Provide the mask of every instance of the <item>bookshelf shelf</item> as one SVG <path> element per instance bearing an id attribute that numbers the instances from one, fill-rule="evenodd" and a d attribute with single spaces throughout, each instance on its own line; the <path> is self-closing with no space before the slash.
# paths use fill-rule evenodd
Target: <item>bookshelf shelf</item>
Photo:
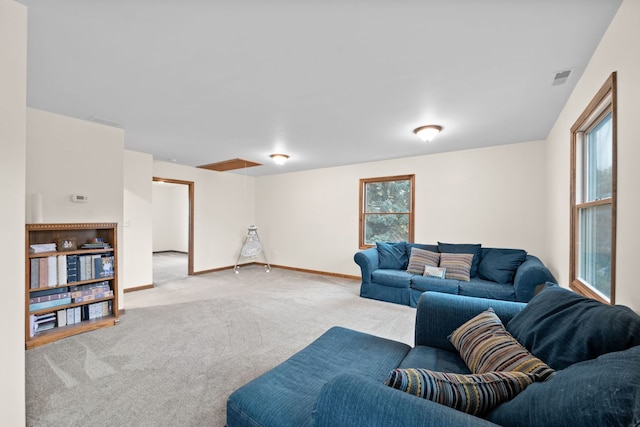
<path id="1" fill-rule="evenodd" d="M 118 321 L 117 241 L 117 223 L 75 223 L 73 224 L 27 224 L 25 252 L 26 267 L 25 294 L 25 347 L 29 349 L 84 332 L 115 325 Z"/>

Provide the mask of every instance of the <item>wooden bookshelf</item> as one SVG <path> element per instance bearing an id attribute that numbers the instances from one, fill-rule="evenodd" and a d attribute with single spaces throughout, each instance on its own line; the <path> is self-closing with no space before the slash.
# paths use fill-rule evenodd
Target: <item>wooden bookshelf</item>
<path id="1" fill-rule="evenodd" d="M 26 239 L 25 252 L 25 348 L 29 349 L 84 332 L 115 325 L 118 321 L 117 223 L 70 223 L 68 224 L 27 224 L 25 235 Z M 31 245 L 46 245 L 55 243 L 55 250 L 34 252 Z M 96 246 L 105 243 L 104 247 L 95 247 L 83 248 L 87 243 Z"/>

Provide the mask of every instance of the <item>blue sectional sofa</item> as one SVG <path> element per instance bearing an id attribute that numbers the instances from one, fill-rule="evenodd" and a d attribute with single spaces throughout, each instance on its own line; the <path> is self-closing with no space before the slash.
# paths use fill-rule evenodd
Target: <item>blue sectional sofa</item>
<path id="1" fill-rule="evenodd" d="M 416 315 L 414 347 L 398 342 L 335 326 L 289 359 L 232 393 L 227 400 L 227 426 L 363 427 L 388 426 L 490 426 L 638 426 L 640 422 L 640 317 L 627 307 L 603 305 L 555 285 L 544 289 L 527 304 L 431 292 L 424 293 L 419 300 Z M 492 314 L 495 323 L 526 347 L 550 373 L 543 382 L 540 375 L 526 374 L 535 380 L 513 397 L 475 415 L 438 403 L 438 395 L 423 398 L 387 385 L 392 375 L 410 368 L 469 375 L 474 355 L 464 360 L 448 338 L 453 331 L 464 329 L 470 322 L 475 330 L 475 320 Z M 525 370 L 519 363 L 509 370 Z M 471 394 L 482 399 L 490 394 Z"/>
<path id="2" fill-rule="evenodd" d="M 421 294 L 428 291 L 510 301 L 527 302 L 535 295 L 536 289 L 548 282 L 556 282 L 554 276 L 538 258 L 520 249 L 484 248 L 479 244 L 458 244 L 438 243 L 437 245 L 401 242 L 397 243 L 379 243 L 374 247 L 357 252 L 353 259 L 360 266 L 362 279 L 360 296 L 415 307 Z M 473 254 L 469 280 L 464 280 L 426 276 L 421 273 L 407 271 L 414 248 L 435 253 Z"/>

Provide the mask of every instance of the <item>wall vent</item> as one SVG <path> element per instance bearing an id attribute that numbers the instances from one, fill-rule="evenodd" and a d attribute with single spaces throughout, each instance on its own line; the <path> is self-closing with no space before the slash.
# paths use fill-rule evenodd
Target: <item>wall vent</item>
<path id="1" fill-rule="evenodd" d="M 555 72 L 554 74 L 554 78 L 552 83 L 552 87 L 553 86 L 561 85 L 567 82 L 568 78 L 571 73 L 572 70 L 568 69 L 570 70 L 566 70 Z"/>

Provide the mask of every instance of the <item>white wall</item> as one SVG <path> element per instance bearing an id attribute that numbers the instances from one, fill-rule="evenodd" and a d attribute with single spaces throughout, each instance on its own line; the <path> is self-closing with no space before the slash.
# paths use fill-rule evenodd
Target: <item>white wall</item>
<path id="1" fill-rule="evenodd" d="M 0 222 L 3 226 L 3 242 L 0 246 L 0 269 L 2 276 L 0 283 L 0 334 L 2 342 L 2 363 L 0 367 L 0 411 L 3 425 L 20 426 L 26 423 L 25 400 L 25 362 L 24 351 L 25 317 L 24 292 L 25 238 L 24 225 L 25 203 L 26 121 L 26 88 L 27 8 L 13 1 L 0 0 L 0 148 L 2 152 L 0 159 L 0 195 L 3 206 L 0 210 Z"/>
<path id="2" fill-rule="evenodd" d="M 153 280 L 152 273 L 152 180 L 153 162 L 152 155 L 125 150 L 124 156 L 123 235 L 123 241 L 119 247 L 123 249 L 124 262 L 121 266 L 124 276 L 123 290 L 128 288 L 152 285 Z"/>
<path id="3" fill-rule="evenodd" d="M 153 212 L 153 252 L 166 251 L 171 251 L 188 252 L 189 212 L 189 198 L 187 185 L 162 182 L 153 182 L 152 188 Z"/>
<path id="4" fill-rule="evenodd" d="M 640 312 L 640 290 L 638 286 L 637 249 L 640 238 L 640 223 L 637 218 L 640 211 L 640 192 L 638 188 L 640 181 L 640 145 L 637 140 L 640 133 L 640 52 L 638 45 L 640 38 L 640 0 L 625 0 L 620 7 L 570 98 L 555 124 L 547 139 L 546 172 L 549 177 L 547 202 L 548 206 L 549 226 L 547 236 L 550 252 L 550 264 L 562 285 L 568 286 L 569 280 L 569 234 L 570 202 L 569 198 L 570 128 L 611 73 L 617 70 L 618 110 L 617 122 L 618 128 L 618 185 L 616 267 L 616 303 L 626 305 Z"/>
<path id="5" fill-rule="evenodd" d="M 123 198 L 124 178 L 124 130 L 31 108 L 27 108 L 27 151 L 26 174 L 26 194 L 39 193 L 43 195 L 43 221 L 49 223 L 100 222 L 118 222 L 118 241 L 122 241 Z M 71 194 L 79 194 L 88 196 L 88 203 L 75 203 L 71 201 Z M 119 308 L 123 308 L 122 297 L 122 286 L 119 286 Z M 123 252 L 118 252 L 118 264 L 123 265 Z M 119 283 L 123 283 L 123 272 L 119 270 Z M 28 211 L 25 221 L 30 222 L 31 215 Z"/>
<path id="6" fill-rule="evenodd" d="M 234 265 L 248 226 L 255 221 L 255 178 L 233 173 L 218 172 L 158 161 L 153 164 L 153 176 L 194 182 L 194 271 L 198 272 Z"/>
<path id="7" fill-rule="evenodd" d="M 542 171 L 545 145 L 541 140 L 480 149 L 401 159 L 261 177 L 257 178 L 256 188 L 257 224 L 262 242 L 270 262 L 274 264 L 358 276 L 359 270 L 352 257 L 358 249 L 358 221 L 359 179 L 366 178 L 410 174 L 416 175 L 415 241 L 419 243 L 434 243 L 441 241 L 460 243 L 481 243 L 487 247 L 501 247 L 522 248 L 544 260 L 546 253 L 546 244 L 540 236 L 546 226 L 544 213 L 545 193 L 545 175 Z"/>

